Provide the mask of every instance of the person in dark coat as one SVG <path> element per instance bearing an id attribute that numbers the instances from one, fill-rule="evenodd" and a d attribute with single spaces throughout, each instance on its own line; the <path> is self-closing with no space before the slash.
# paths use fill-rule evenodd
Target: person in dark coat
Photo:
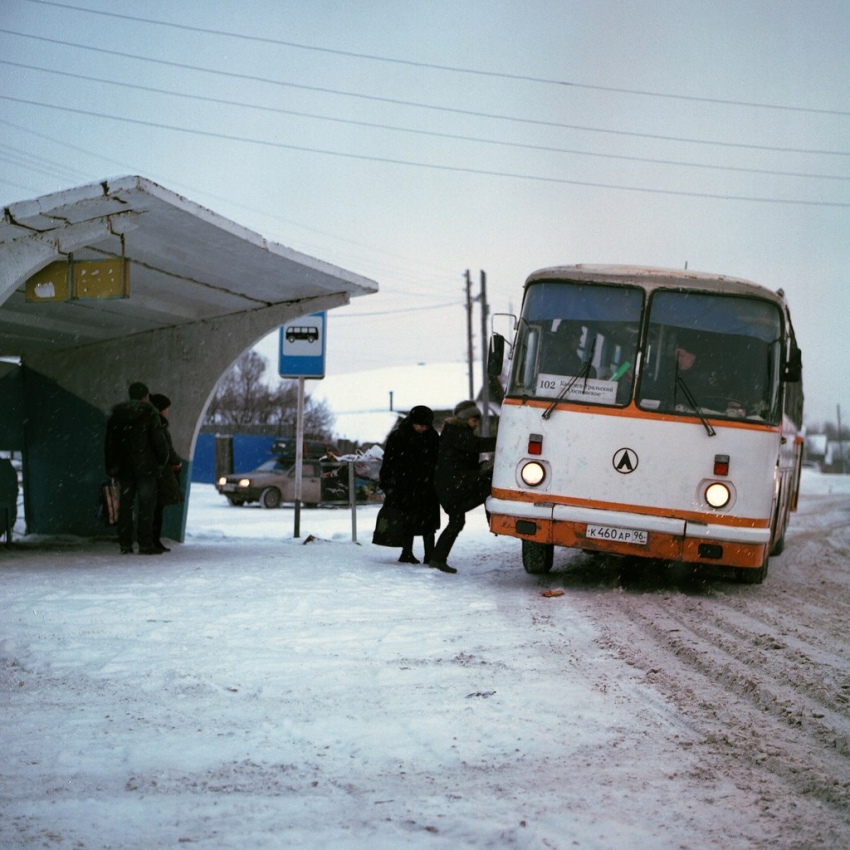
<path id="1" fill-rule="evenodd" d="M 440 507 L 434 486 L 434 472 L 437 460 L 439 437 L 433 426 L 434 415 L 430 408 L 421 405 L 413 407 L 387 439 L 380 474 L 380 485 L 385 495 L 385 505 L 400 512 L 403 531 L 403 542 L 399 562 L 415 564 L 421 563 L 412 552 L 414 536 L 422 536 L 424 547 L 424 562 L 429 563 L 434 545 L 435 533 L 440 524 Z"/>
<path id="2" fill-rule="evenodd" d="M 151 555 L 160 553 L 153 542 L 153 523 L 157 494 L 157 480 L 162 468 L 168 460 L 168 442 L 162 428 L 160 414 L 150 402 L 150 394 L 146 384 L 135 382 L 129 386 L 129 400 L 115 405 L 107 423 L 104 451 L 107 474 L 120 482 L 120 495 L 118 517 L 118 534 L 121 553 L 133 553 L 133 506 L 138 501 L 136 526 L 139 545 L 139 554 Z"/>
<path id="3" fill-rule="evenodd" d="M 454 408 L 454 416 L 446 420 L 440 438 L 438 458 L 435 474 L 435 487 L 441 505 L 448 515 L 448 523 L 437 542 L 428 565 L 447 573 L 457 573 L 456 569 L 447 563 L 451 549 L 465 524 L 465 514 L 485 501 L 491 491 L 492 471 L 481 471 L 479 459 L 480 454 L 495 450 L 496 437 L 480 437 L 473 434 L 482 416 L 474 401 L 463 401 Z"/>
<path id="4" fill-rule="evenodd" d="M 151 402 L 159 412 L 161 419 L 161 425 L 168 442 L 169 454 L 168 460 L 164 466 L 157 481 L 157 502 L 154 514 L 153 529 L 153 545 L 163 553 L 171 550 L 162 543 L 161 537 L 165 505 L 178 504 L 184 501 L 184 497 L 179 485 L 178 474 L 183 462 L 174 450 L 169 428 L 168 418 L 170 413 L 171 401 L 166 395 L 157 393 L 150 396 Z"/>

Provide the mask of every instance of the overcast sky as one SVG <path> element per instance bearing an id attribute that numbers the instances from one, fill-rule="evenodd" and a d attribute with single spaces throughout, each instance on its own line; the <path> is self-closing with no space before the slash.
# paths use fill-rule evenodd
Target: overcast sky
<path id="1" fill-rule="evenodd" d="M 485 269 L 491 312 L 517 311 L 524 279 L 534 268 L 579 262 L 645 264 L 730 274 L 785 290 L 804 355 L 808 422 L 850 417 L 850 366 L 845 352 L 850 273 L 850 4 L 842 0 L 698 0 L 580 0 L 450 0 L 172 2 L 119 0 L 3 0 L 0 11 L 0 198 L 3 204 L 114 176 L 138 173 L 276 241 L 378 281 L 381 291 L 331 313 L 328 325 L 328 372 L 339 373 L 386 365 L 466 359 L 465 269 L 471 270 L 476 295 Z"/>

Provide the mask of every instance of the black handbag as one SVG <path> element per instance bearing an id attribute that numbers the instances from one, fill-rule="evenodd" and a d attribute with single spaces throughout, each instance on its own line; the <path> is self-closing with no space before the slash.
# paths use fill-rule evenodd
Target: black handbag
<path id="1" fill-rule="evenodd" d="M 372 540 L 373 544 L 377 545 L 397 548 L 403 546 L 405 537 L 402 513 L 397 509 L 384 504 L 378 514 Z"/>

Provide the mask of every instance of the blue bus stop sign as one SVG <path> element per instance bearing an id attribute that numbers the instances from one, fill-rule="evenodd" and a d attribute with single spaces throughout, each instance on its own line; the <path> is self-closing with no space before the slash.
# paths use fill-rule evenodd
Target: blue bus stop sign
<path id="1" fill-rule="evenodd" d="M 279 376 L 286 378 L 323 378 L 325 374 L 326 312 L 319 312 L 292 320 L 281 327 L 279 334 Z"/>

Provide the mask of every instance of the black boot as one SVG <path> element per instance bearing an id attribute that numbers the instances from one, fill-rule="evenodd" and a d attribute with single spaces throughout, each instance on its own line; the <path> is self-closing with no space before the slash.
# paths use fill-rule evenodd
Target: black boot
<path id="1" fill-rule="evenodd" d="M 445 573 L 453 574 L 457 573 L 457 569 L 449 565 L 445 562 L 440 561 L 436 560 L 431 560 L 429 563 L 429 567 L 437 569 Z"/>
<path id="2" fill-rule="evenodd" d="M 427 564 L 432 560 L 435 543 L 435 535 L 432 533 L 423 535 L 424 554 L 423 558 L 423 562 Z"/>

